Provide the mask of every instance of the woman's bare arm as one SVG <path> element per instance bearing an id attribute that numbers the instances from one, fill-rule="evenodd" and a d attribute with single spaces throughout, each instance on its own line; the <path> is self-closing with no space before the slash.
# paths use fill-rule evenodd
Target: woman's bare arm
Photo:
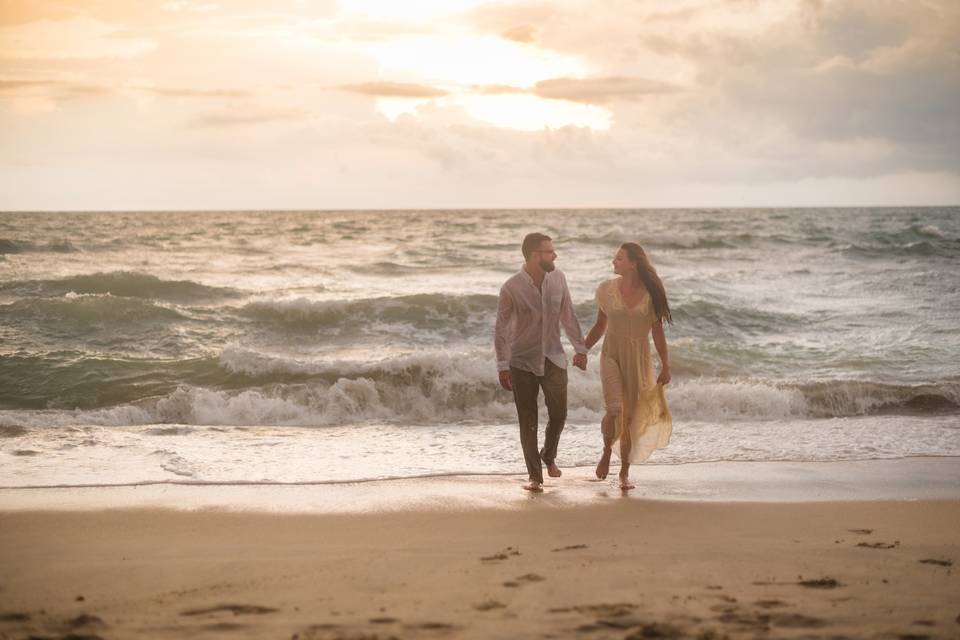
<path id="1" fill-rule="evenodd" d="M 661 370 L 657 382 L 658 384 L 665 385 L 669 383 L 671 379 L 669 364 L 669 356 L 667 343 L 663 327 L 662 321 L 658 321 L 652 328 L 652 333 L 655 347 L 661 362 Z"/>
<path id="2" fill-rule="evenodd" d="M 607 317 L 603 311 L 598 308 L 597 317 L 596 322 L 590 330 L 585 340 L 585 344 L 588 351 L 604 335 L 607 324 Z"/>

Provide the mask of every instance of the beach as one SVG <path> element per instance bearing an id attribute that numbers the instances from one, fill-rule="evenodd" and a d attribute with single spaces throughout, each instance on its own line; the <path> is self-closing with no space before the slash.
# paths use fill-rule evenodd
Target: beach
<path id="1" fill-rule="evenodd" d="M 851 463 L 735 465 L 725 462 L 687 470 L 697 483 L 719 487 L 723 493 L 694 494 L 651 481 L 662 467 L 638 467 L 639 492 L 624 497 L 610 483 L 589 481 L 590 469 L 571 469 L 538 497 L 520 491 L 520 476 L 443 477 L 313 486 L 200 487 L 196 486 L 18 490 L 18 502 L 5 490 L 0 525 L 0 638 L 480 638 L 503 637 L 532 638 L 956 638 L 960 632 L 960 580 L 954 564 L 960 559 L 960 499 L 955 458 Z M 191 501 L 183 496 L 205 492 L 208 499 Z M 786 498 L 791 491 L 806 493 L 808 500 Z"/>
<path id="2" fill-rule="evenodd" d="M 960 65 L 960 0 L 621 1 L 463 0 L 203 1 L 3 0 L 0 11 L 0 631 L 0 640 L 960 640 Z"/>

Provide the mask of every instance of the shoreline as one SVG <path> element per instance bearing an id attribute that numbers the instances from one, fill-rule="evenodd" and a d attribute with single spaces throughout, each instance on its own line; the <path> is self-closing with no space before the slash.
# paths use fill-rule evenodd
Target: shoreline
<path id="1" fill-rule="evenodd" d="M 297 513 L 353 513 L 413 510 L 519 509 L 530 504 L 546 507 L 579 507 L 616 502 L 791 503 L 930 500 L 960 500 L 960 457 L 917 457 L 896 459 L 822 462 L 718 462 L 634 465 L 630 473 L 638 488 L 626 494 L 617 488 L 615 469 L 605 482 L 595 479 L 592 467 L 565 468 L 563 478 L 549 479 L 543 494 L 529 494 L 519 488 L 525 478 L 520 475 L 441 475 L 362 481 L 302 483 L 206 483 L 181 480 L 117 485 L 0 488 L 0 513 L 32 511 L 87 511 L 103 509 L 150 508 L 181 510 L 211 509 Z"/>

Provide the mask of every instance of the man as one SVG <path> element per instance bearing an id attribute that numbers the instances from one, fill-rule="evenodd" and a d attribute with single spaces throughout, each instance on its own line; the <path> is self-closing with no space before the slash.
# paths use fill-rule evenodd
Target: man
<path id="1" fill-rule="evenodd" d="M 530 482 L 523 488 L 536 492 L 542 491 L 543 479 L 541 461 L 546 464 L 550 477 L 558 477 L 562 474 L 555 462 L 559 438 L 565 422 L 567 407 L 567 363 L 560 337 L 561 324 L 576 353 L 572 364 L 585 370 L 587 362 L 587 351 L 580 326 L 575 316 L 569 290 L 563 273 L 555 269 L 554 261 L 557 256 L 551 238 L 541 233 L 531 233 L 524 238 L 521 249 L 525 260 L 523 268 L 503 285 L 500 291 L 495 332 L 495 346 L 500 385 L 513 393 L 518 415 L 522 447 Z M 542 387 L 548 414 L 548 422 L 543 449 L 538 454 L 538 395 Z"/>

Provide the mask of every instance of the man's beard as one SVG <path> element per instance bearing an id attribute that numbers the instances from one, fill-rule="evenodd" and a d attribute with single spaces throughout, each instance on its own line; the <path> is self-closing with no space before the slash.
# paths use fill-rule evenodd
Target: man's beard
<path id="1" fill-rule="evenodd" d="M 555 270 L 555 263 L 552 261 L 546 261 L 540 260 L 540 268 L 545 272 L 551 272 Z"/>

